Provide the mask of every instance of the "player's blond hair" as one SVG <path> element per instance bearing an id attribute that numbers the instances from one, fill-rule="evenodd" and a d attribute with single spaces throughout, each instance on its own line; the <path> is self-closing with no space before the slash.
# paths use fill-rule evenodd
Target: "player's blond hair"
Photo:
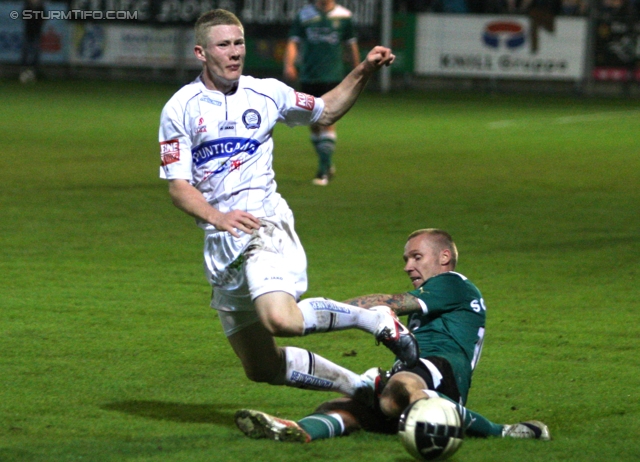
<path id="1" fill-rule="evenodd" d="M 424 229 L 420 229 L 413 232 L 408 236 L 407 241 L 408 241 L 415 237 L 422 235 L 428 235 L 433 243 L 435 248 L 438 252 L 444 249 L 448 249 L 451 253 L 451 261 L 452 269 L 456 267 L 458 259 L 458 251 L 451 235 L 446 231 L 434 228 L 426 228 Z"/>
<path id="2" fill-rule="evenodd" d="M 237 16 L 232 12 L 222 9 L 215 9 L 202 14 L 195 23 L 195 38 L 196 44 L 205 48 L 207 47 L 209 31 L 211 27 L 219 25 L 234 25 L 240 27 L 244 31 L 243 25 Z"/>

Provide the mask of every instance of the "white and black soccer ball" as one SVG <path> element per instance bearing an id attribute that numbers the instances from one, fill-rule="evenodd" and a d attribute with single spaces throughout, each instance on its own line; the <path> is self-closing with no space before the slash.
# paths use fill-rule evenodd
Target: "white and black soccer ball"
<path id="1" fill-rule="evenodd" d="M 463 421 L 455 404 L 443 398 L 434 397 L 421 399 L 414 402 L 402 413 L 399 422 L 399 435 L 403 445 L 408 452 L 417 459 L 426 461 L 445 460 L 454 454 L 462 446 L 464 432 Z"/>

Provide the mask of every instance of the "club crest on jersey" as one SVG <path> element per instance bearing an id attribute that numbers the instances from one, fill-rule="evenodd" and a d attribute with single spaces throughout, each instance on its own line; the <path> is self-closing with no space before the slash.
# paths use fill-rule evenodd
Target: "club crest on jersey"
<path id="1" fill-rule="evenodd" d="M 161 157 L 161 165 L 165 166 L 172 163 L 180 161 L 180 155 L 179 140 L 174 139 L 160 142 Z"/>
<path id="2" fill-rule="evenodd" d="M 244 124 L 247 129 L 256 129 L 260 127 L 261 121 L 261 117 L 257 110 L 249 109 L 244 112 L 242 116 L 242 120 Z"/>
<path id="3" fill-rule="evenodd" d="M 217 101 L 213 100 L 207 96 L 205 95 L 204 95 L 200 98 L 200 102 L 201 101 L 212 104 L 216 106 L 220 106 L 223 104 L 219 101 Z"/>
<path id="4" fill-rule="evenodd" d="M 295 92 L 296 100 L 296 106 L 310 111 L 314 109 L 315 103 L 315 98 L 311 95 L 299 92 Z"/>

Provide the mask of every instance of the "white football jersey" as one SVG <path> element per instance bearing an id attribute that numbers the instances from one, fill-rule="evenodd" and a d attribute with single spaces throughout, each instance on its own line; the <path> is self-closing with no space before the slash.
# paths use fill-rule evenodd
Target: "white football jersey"
<path id="1" fill-rule="evenodd" d="M 272 131 L 277 122 L 283 122 L 290 126 L 312 124 L 318 120 L 324 108 L 324 102 L 319 98 L 297 92 L 292 88 L 275 79 L 258 79 L 248 76 L 241 76 L 236 93 L 229 95 L 207 89 L 200 77 L 193 82 L 181 88 L 167 103 L 162 111 L 159 135 L 161 154 L 160 178 L 187 180 L 202 193 L 209 203 L 223 213 L 233 210 L 244 210 L 258 217 L 272 216 L 281 196 L 277 193 L 272 165 L 273 155 Z M 200 227 L 213 230 L 214 226 L 199 222 Z"/>

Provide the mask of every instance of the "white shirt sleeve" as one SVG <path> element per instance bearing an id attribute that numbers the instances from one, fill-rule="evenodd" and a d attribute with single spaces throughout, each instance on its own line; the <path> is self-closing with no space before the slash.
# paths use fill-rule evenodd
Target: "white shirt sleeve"
<path id="1" fill-rule="evenodd" d="M 275 94 L 276 102 L 279 112 L 279 121 L 283 122 L 292 127 L 300 125 L 310 125 L 318 121 L 324 109 L 324 101 L 311 95 L 295 91 L 294 89 L 283 83 L 274 79 L 265 79 L 269 80 L 276 90 Z"/>
<path id="2" fill-rule="evenodd" d="M 159 131 L 160 153 L 161 159 L 160 178 L 167 179 L 182 179 L 192 181 L 192 170 L 191 141 L 187 127 L 184 126 L 184 110 L 176 99 L 172 99 L 165 106 L 162 112 Z"/>

